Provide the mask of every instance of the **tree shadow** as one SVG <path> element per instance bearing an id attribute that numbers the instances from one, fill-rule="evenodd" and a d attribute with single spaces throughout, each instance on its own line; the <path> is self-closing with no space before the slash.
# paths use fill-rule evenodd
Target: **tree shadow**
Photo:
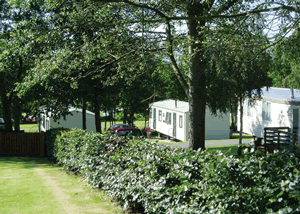
<path id="1" fill-rule="evenodd" d="M 6 166 L 19 164 L 18 165 L 23 168 L 33 168 L 38 167 L 42 165 L 44 167 L 51 167 L 55 166 L 55 164 L 44 157 L 34 157 L 16 156 L 1 156 L 0 159 L 0 167 L 6 165 Z"/>

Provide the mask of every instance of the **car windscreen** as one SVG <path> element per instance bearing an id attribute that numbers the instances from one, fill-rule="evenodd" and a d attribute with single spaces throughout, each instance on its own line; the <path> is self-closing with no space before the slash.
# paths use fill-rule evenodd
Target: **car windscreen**
<path id="1" fill-rule="evenodd" d="M 123 128 L 130 127 L 129 125 L 125 124 L 123 125 L 119 125 L 119 128 Z"/>
<path id="2" fill-rule="evenodd" d="M 140 131 L 138 130 L 119 130 L 118 133 L 119 136 L 125 136 L 132 137 L 130 136 L 135 136 L 139 137 L 137 136 L 142 136 Z"/>

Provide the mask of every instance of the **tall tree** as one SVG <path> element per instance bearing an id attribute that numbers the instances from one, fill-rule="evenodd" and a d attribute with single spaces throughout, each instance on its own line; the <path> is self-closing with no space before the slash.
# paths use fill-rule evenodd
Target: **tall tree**
<path id="1" fill-rule="evenodd" d="M 300 67 L 300 61 L 299 52 L 300 48 L 299 44 L 300 38 L 300 30 L 298 26 L 290 36 L 284 39 L 282 39 L 283 41 L 274 46 L 271 50 L 272 56 L 273 61 L 272 68 L 269 73 L 269 75 L 273 80 L 273 86 L 280 87 L 289 87 L 293 84 L 296 88 L 300 89 L 300 77 L 299 73 Z M 282 38 L 277 38 L 276 42 L 281 39 Z"/>
<path id="2" fill-rule="evenodd" d="M 40 10 L 40 4 L 44 3 L 41 1 L 36 1 L 25 7 L 22 2 L 16 1 L 1 1 L 0 14 L 1 14 L 0 33 L 0 62 L 1 88 L 0 93 L 6 129 L 8 131 L 12 131 L 12 122 L 11 118 L 13 115 L 15 129 L 16 131 L 20 130 L 20 122 L 22 107 L 25 103 L 33 100 L 28 96 L 31 99 L 25 100 L 25 93 L 22 97 L 18 95 L 18 89 L 15 85 L 22 83 L 26 75 L 27 71 L 34 66 L 35 55 L 36 56 L 42 53 L 41 48 L 41 44 L 33 39 L 33 34 L 38 34 L 40 30 L 45 28 L 44 21 L 43 23 L 44 14 L 42 10 Z"/>
<path id="3" fill-rule="evenodd" d="M 257 47 L 259 43 L 261 47 L 267 47 L 269 43 L 268 39 L 264 36 L 262 34 L 261 30 L 257 29 L 252 30 L 247 32 L 246 31 L 241 34 L 237 33 L 228 37 L 218 38 L 219 40 L 218 45 L 208 54 L 212 57 L 209 64 L 212 71 L 218 75 L 212 75 L 212 80 L 216 77 L 219 84 L 215 87 L 220 87 L 220 91 L 222 90 L 221 96 L 227 96 L 231 99 L 233 98 L 237 99 L 240 107 L 240 128 L 239 147 L 238 154 L 241 155 L 241 150 L 243 126 L 243 107 L 245 98 L 251 101 L 251 104 L 261 97 L 261 88 L 265 86 L 269 87 L 272 83 L 272 79 L 268 77 L 268 73 L 271 67 L 271 56 L 266 50 L 264 51 Z M 217 94 L 211 98 L 214 98 L 221 95 Z"/>
<path id="4" fill-rule="evenodd" d="M 215 113 L 218 107 L 224 108 L 222 99 L 219 103 L 215 99 L 212 103 L 221 104 L 216 106 L 209 102 L 213 99 L 207 99 L 208 91 L 214 91 L 213 86 L 207 84 L 207 78 L 206 74 L 207 64 L 207 58 L 205 54 L 205 44 L 209 42 L 207 39 L 210 34 L 218 34 L 218 28 L 230 22 L 233 25 L 227 25 L 227 28 L 238 26 L 246 30 L 250 26 L 260 28 L 265 20 L 263 14 L 267 12 L 274 13 L 279 16 L 281 15 L 290 20 L 295 19 L 290 14 L 293 12 L 299 13 L 298 6 L 288 1 L 283 1 L 282 3 L 259 1 L 255 2 L 251 1 L 240 1 L 236 0 L 228 1 L 209 1 L 183 1 L 179 0 L 167 1 L 155 1 L 129 0 L 94 0 L 94 2 L 109 3 L 111 7 L 118 5 L 123 8 L 126 17 L 131 17 L 133 23 L 152 23 L 163 24 L 165 28 L 165 47 L 174 71 L 179 81 L 183 87 L 188 98 L 189 103 L 190 119 L 189 147 L 194 149 L 205 148 L 205 110 L 207 104 L 211 109 Z M 187 26 L 185 42 L 188 46 L 189 53 L 188 58 L 189 63 L 188 76 L 188 84 L 185 80 L 183 71 L 179 67 L 174 55 L 174 42 L 178 34 L 176 34 L 176 25 L 180 25 L 184 20 Z M 146 19 L 144 13 L 148 14 Z M 247 21 L 248 26 L 244 24 Z M 298 13 L 294 16 L 298 17 Z"/>

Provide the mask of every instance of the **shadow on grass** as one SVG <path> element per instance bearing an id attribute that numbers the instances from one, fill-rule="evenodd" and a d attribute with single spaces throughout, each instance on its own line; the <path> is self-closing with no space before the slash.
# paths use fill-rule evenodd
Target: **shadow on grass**
<path id="1" fill-rule="evenodd" d="M 44 157 L 34 157 L 16 156 L 1 156 L 0 159 L 0 166 L 3 165 L 14 165 L 19 164 L 17 165 L 21 168 L 33 168 L 39 166 L 37 165 L 42 165 L 45 167 L 51 167 L 55 166 L 52 162 L 48 160 Z"/>
<path id="2" fill-rule="evenodd" d="M 249 135 L 247 135 L 243 134 L 242 137 L 242 139 L 253 139 L 253 136 Z M 233 134 L 231 137 L 231 139 L 239 139 L 239 134 Z"/>

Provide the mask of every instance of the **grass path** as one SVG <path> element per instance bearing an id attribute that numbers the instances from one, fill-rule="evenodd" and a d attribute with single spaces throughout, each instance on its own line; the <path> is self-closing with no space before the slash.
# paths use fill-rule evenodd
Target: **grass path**
<path id="1" fill-rule="evenodd" d="M 52 166 L 51 163 L 42 158 L 16 157 L 0 157 L 0 214 L 39 213 L 71 214 L 74 213 L 82 214 L 97 213 L 105 214 L 116 213 L 122 213 L 121 208 L 106 200 L 104 194 L 99 191 L 93 190 L 83 182 L 81 178 L 77 176 L 72 176 L 65 173 L 60 167 Z"/>

